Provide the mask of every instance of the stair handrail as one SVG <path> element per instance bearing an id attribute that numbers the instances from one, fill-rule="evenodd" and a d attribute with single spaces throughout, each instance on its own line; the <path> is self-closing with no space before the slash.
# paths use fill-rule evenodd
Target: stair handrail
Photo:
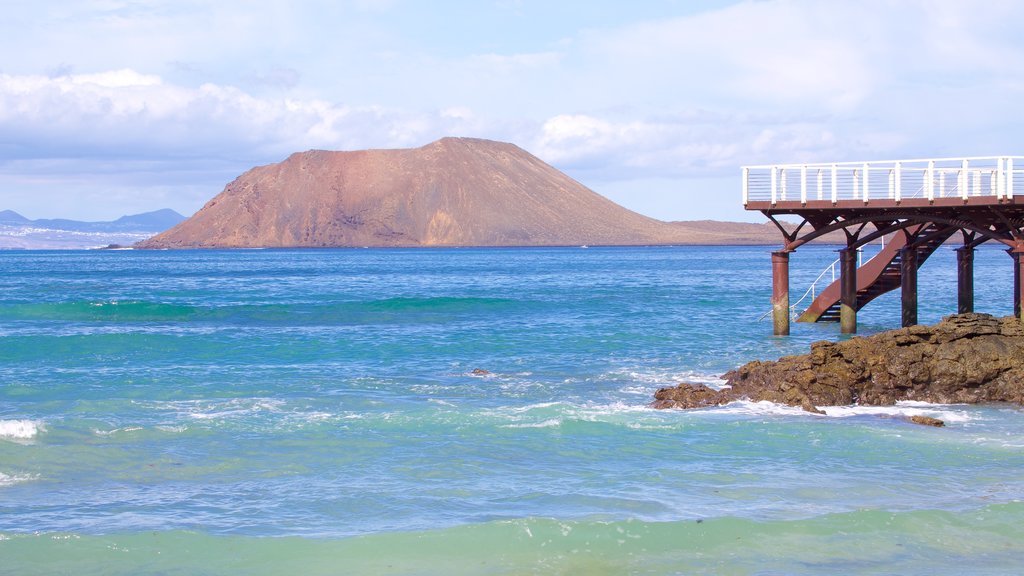
<path id="1" fill-rule="evenodd" d="M 790 306 L 791 310 L 791 317 L 795 319 L 797 316 L 796 310 L 805 299 L 810 295 L 812 302 L 816 297 L 816 284 L 827 274 L 831 271 L 832 281 L 834 283 L 836 275 L 835 268 L 840 263 L 840 259 L 836 259 L 827 267 L 821 271 L 805 292 L 795 303 Z"/>

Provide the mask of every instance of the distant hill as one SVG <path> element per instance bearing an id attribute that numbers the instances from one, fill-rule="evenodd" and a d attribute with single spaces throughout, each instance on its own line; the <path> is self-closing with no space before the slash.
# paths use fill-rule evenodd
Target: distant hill
<path id="1" fill-rule="evenodd" d="M 754 224 L 664 222 L 635 213 L 610 201 L 513 144 L 466 138 L 445 138 L 417 149 L 334 152 L 316 150 L 294 154 L 280 163 L 253 168 L 236 179 L 188 220 L 136 246 L 142 248 L 408 246 L 530 246 L 553 245 L 745 244 L 778 244 L 781 236 L 773 227 Z"/>
<path id="2" fill-rule="evenodd" d="M 128 230 L 164 231 L 178 224 L 186 219 L 186 217 L 171 209 L 163 209 L 139 214 L 123 216 L 114 221 L 109 223 L 111 228 L 116 228 Z"/>
<path id="3" fill-rule="evenodd" d="M 0 224 L 10 224 L 15 225 L 30 224 L 32 221 L 11 210 L 0 211 Z"/>
<path id="4" fill-rule="evenodd" d="M 87 222 L 64 219 L 41 219 L 31 220 L 11 210 L 0 211 L 0 249 L 77 249 L 101 247 L 113 244 L 131 245 L 184 221 L 185 217 L 170 208 L 140 214 L 123 216 L 114 221 L 98 222 Z"/>

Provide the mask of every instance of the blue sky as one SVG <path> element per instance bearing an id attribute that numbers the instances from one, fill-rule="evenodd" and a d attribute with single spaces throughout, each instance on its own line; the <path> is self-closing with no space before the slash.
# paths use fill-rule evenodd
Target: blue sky
<path id="1" fill-rule="evenodd" d="M 470 1 L 376 0 L 305 1 L 0 0 L 0 206 L 34 218 L 59 216 L 98 221 L 169 206 L 189 216 L 244 170 L 311 148 L 342 150 L 420 146 L 448 134 L 513 142 L 559 168 L 596 191 L 636 211 L 666 220 L 761 220 L 739 206 L 739 168 L 742 164 L 1023 154 L 1024 38 L 1016 29 L 1024 19 L 1024 2 L 936 0 L 876 1 L 805 0 L 717 1 Z"/>

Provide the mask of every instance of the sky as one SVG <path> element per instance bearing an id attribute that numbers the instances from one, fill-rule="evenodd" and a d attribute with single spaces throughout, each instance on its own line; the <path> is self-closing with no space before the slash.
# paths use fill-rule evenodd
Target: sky
<path id="1" fill-rule="evenodd" d="M 760 0 L 756 1 L 534 0 L 0 0 L 0 206 L 28 217 L 103 220 L 167 207 L 190 216 L 245 170 L 309 149 L 417 148 L 444 136 L 478 137 L 514 143 L 627 208 L 664 220 L 762 220 L 761 214 L 744 212 L 740 200 L 740 166 L 754 164 L 1022 154 L 1024 91 L 1024 2 L 992 0 Z"/>

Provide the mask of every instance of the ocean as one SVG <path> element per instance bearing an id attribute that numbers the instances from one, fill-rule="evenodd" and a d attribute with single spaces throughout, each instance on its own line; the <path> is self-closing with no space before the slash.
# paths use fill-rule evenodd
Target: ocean
<path id="1" fill-rule="evenodd" d="M 1015 406 L 901 404 L 893 407 L 826 407 L 824 417 L 773 404 L 748 402 L 694 411 L 657 411 L 648 407 L 657 388 L 685 381 L 722 385 L 719 375 L 748 361 L 804 352 L 816 340 L 840 338 L 837 325 L 794 325 L 790 338 L 771 335 L 769 247 L 574 248 L 167 251 L 0 251 L 0 574 L 254 574 L 765 574 L 1016 574 L 1024 572 L 1024 411 Z M 943 247 L 920 270 L 920 320 L 929 324 L 956 310 L 955 253 Z M 981 249 L 976 260 L 976 310 L 1006 316 L 1012 309 L 1011 259 L 996 247 Z M 793 301 L 836 256 L 835 247 L 806 246 L 791 256 Z M 893 292 L 868 305 L 858 317 L 861 334 L 899 327 L 899 297 Z M 916 413 L 944 419 L 945 429 L 913 425 L 905 419 Z"/>

